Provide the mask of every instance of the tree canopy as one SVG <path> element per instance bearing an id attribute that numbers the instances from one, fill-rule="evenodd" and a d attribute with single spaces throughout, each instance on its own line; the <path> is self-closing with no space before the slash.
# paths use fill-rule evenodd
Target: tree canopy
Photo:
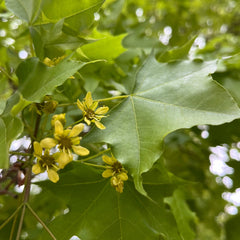
<path id="1" fill-rule="evenodd" d="M 239 1 L 175 0 L 70 0 L 0 0 L 0 203 L 0 239 L 106 240 L 158 240 L 235 240 L 239 240 L 240 170 L 240 32 L 239 28 L 240 6 Z"/>

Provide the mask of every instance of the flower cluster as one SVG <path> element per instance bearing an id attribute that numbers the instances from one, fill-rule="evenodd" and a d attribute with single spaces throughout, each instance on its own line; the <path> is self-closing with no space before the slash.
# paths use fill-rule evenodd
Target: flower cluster
<path id="1" fill-rule="evenodd" d="M 128 180 L 128 177 L 127 172 L 119 161 L 113 156 L 110 157 L 106 155 L 102 156 L 102 158 L 105 163 L 109 165 L 106 170 L 102 173 L 103 178 L 107 178 L 111 177 L 111 184 L 116 190 L 116 191 L 121 193 L 123 192 L 124 182 Z"/>
<path id="2" fill-rule="evenodd" d="M 32 166 L 32 173 L 37 174 L 47 171 L 50 180 L 55 183 L 59 180 L 58 170 L 62 169 L 73 160 L 73 154 L 76 154 L 80 156 L 85 156 L 89 154 L 89 150 L 80 145 L 81 137 L 79 136 L 84 128 L 84 124 L 77 121 L 73 127 L 65 127 L 66 121 L 66 114 L 64 113 L 53 115 L 51 121 L 51 125 L 53 129 L 53 137 L 46 137 L 39 142 L 35 141 L 33 145 L 34 151 L 34 155 L 38 161 Z M 77 106 L 82 112 L 84 121 L 89 125 L 93 123 L 100 129 L 105 129 L 105 126 L 100 122 L 102 118 L 106 117 L 105 115 L 110 109 L 106 106 L 98 107 L 99 101 L 93 100 L 90 91 L 81 103 L 78 99 L 77 102 Z M 101 175 L 105 178 L 111 177 L 110 181 L 112 186 L 116 189 L 117 192 L 122 193 L 124 186 L 124 181 L 128 180 L 127 172 L 122 165 L 113 155 L 110 157 L 106 155 L 102 156 L 103 161 L 107 164 L 106 169 Z M 54 111 L 58 103 L 49 98 L 45 98 L 43 107 L 46 107 L 41 112 L 48 115 Z M 46 59 L 45 64 L 49 63 L 48 59 Z"/>
<path id="3" fill-rule="evenodd" d="M 54 124 L 54 138 L 45 138 L 39 143 L 34 141 L 34 155 L 37 159 L 37 162 L 32 168 L 33 173 L 37 174 L 43 172 L 47 170 L 49 178 L 52 182 L 56 182 L 60 179 L 57 173 L 58 169 L 62 169 L 69 163 L 73 160 L 73 152 L 78 155 L 85 156 L 89 154 L 89 150 L 81 146 L 80 147 L 80 143 L 81 137 L 77 136 L 83 131 L 84 124 L 80 123 L 71 128 L 64 129 L 63 124 L 65 121 L 65 114 L 58 114 L 61 116 L 55 115 L 52 119 L 52 124 Z M 57 146 L 59 151 L 51 155 L 50 150 Z"/>

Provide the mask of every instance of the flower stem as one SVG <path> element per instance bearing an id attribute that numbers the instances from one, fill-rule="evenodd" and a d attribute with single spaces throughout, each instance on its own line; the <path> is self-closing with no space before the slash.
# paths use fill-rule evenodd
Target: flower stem
<path id="1" fill-rule="evenodd" d="M 79 161 L 79 162 L 83 162 L 88 161 L 102 155 L 102 154 L 111 150 L 111 148 L 109 148 L 107 149 L 102 151 L 94 155 L 84 159 L 80 160 Z"/>
<path id="2" fill-rule="evenodd" d="M 81 118 L 81 119 L 69 125 L 68 127 L 71 127 L 76 124 L 82 122 L 84 118 Z"/>
<path id="3" fill-rule="evenodd" d="M 105 168 L 103 169 L 109 168 L 107 166 L 94 164 L 90 163 L 82 162 L 83 164 L 91 166 L 101 168 Z"/>
<path id="4" fill-rule="evenodd" d="M 26 205 L 32 214 L 38 221 L 49 234 L 52 238 L 52 239 L 56 240 L 55 236 L 53 234 L 50 230 L 40 218 L 37 214 L 31 207 L 27 202 Z"/>
<path id="5" fill-rule="evenodd" d="M 122 96 L 118 96 L 107 98 L 95 100 L 94 101 L 102 102 L 105 101 L 109 101 L 117 99 L 121 99 L 129 97 L 129 95 L 120 95 Z"/>

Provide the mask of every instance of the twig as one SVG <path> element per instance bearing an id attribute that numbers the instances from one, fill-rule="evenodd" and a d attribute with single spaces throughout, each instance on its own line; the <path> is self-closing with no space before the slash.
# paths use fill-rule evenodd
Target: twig
<path id="1" fill-rule="evenodd" d="M 19 224 L 17 233 L 16 240 L 19 240 L 20 238 L 22 228 L 24 216 L 25 215 L 26 205 L 24 204 L 22 208 L 22 210 Z"/>
<path id="2" fill-rule="evenodd" d="M 55 236 L 53 234 L 50 230 L 40 218 L 37 214 L 31 207 L 27 202 L 26 205 L 30 211 L 33 215 L 43 227 L 49 234 L 52 238 L 52 239 L 56 240 Z"/>
<path id="3" fill-rule="evenodd" d="M 11 230 L 9 240 L 13 240 L 14 232 L 17 220 L 18 216 L 18 213 L 17 213 L 14 218 Z"/>
<path id="4" fill-rule="evenodd" d="M 23 224 L 24 217 L 26 209 L 26 205 L 29 199 L 30 194 L 31 180 L 31 168 L 29 165 L 26 169 L 25 181 L 25 185 L 23 198 L 22 202 L 23 206 L 21 215 L 18 228 L 16 240 L 19 240 L 20 238 L 21 233 Z M 40 127 L 41 116 L 39 115 L 37 115 L 37 117 L 34 132 L 33 137 L 36 138 L 38 133 L 39 125 Z M 34 139 L 32 139 L 31 152 L 32 154 L 33 152 L 33 143 Z M 32 158 L 30 158 L 29 161 L 30 162 Z"/>

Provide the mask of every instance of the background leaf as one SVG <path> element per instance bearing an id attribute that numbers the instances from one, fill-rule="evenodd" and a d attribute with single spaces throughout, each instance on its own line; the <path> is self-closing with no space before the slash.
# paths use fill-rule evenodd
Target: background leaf
<path id="1" fill-rule="evenodd" d="M 8 153 L 10 145 L 11 142 L 21 133 L 23 129 L 23 125 L 21 120 L 19 118 L 11 116 L 12 115 L 8 115 L 0 117 L 0 168 L 7 168 L 9 165 L 9 157 Z"/>
<path id="2" fill-rule="evenodd" d="M 127 35 L 124 34 L 117 36 L 107 36 L 102 38 L 104 39 L 100 39 L 95 42 L 87 44 L 83 46 L 79 49 L 77 51 L 80 55 L 80 57 L 83 53 L 83 57 L 85 55 L 92 60 L 103 59 L 110 61 L 117 57 L 127 49 L 123 48 L 121 43 L 123 39 L 123 38 Z"/>
<path id="3" fill-rule="evenodd" d="M 35 19 L 39 12 L 41 3 L 41 0 L 6 0 L 6 5 L 8 9 L 12 11 L 15 15 L 24 20 L 30 23 Z"/>
<path id="4" fill-rule="evenodd" d="M 76 33 L 79 33 L 89 28 L 93 21 L 94 17 L 94 13 L 100 8 L 104 1 L 102 0 L 94 0 L 90 1 L 86 0 L 81 1 L 80 5 L 78 0 L 71 0 L 71 2 L 67 2 L 63 0 L 57 1 L 42 0 L 41 11 L 42 9 L 41 15 L 35 23 L 35 25 L 42 24 L 46 24 L 50 23 L 57 22 L 62 19 L 64 19 L 65 27 L 65 31 L 70 32 L 72 31 Z"/>
<path id="5" fill-rule="evenodd" d="M 51 93 L 56 87 L 64 83 L 64 81 L 75 73 L 79 69 L 87 63 L 77 62 L 72 62 L 65 59 L 55 66 L 50 68 L 41 62 L 36 58 L 31 58 L 21 63 L 18 68 L 16 73 L 19 79 L 20 86 L 19 91 L 26 100 L 31 101 L 40 101 L 42 97 L 46 95 Z"/>
<path id="6" fill-rule="evenodd" d="M 191 223 L 196 221 L 197 220 L 196 216 L 189 208 L 185 200 L 183 192 L 181 192 L 178 188 L 174 193 L 172 197 L 165 198 L 165 202 L 170 205 L 171 208 L 176 220 L 181 237 L 185 240 L 194 240 L 196 236 L 192 228 L 191 227 Z"/>

